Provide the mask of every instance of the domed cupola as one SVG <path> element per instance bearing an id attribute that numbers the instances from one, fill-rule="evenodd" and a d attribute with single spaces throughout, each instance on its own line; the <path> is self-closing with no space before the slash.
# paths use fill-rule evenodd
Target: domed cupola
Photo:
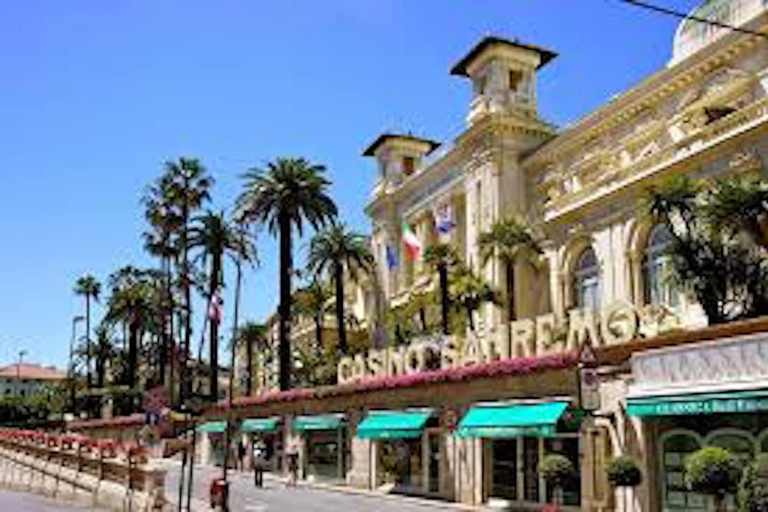
<path id="1" fill-rule="evenodd" d="M 737 27 L 742 26 L 766 9 L 765 0 L 706 0 L 689 13 L 688 17 L 681 22 L 676 31 L 673 43 L 672 58 L 669 65 L 676 64 L 705 47 L 722 36 L 732 31 L 731 29 L 703 22 L 698 20 L 707 20 Z"/>

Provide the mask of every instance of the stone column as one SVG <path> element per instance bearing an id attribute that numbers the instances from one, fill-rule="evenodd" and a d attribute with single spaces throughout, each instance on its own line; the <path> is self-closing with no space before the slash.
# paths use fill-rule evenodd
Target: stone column
<path id="1" fill-rule="evenodd" d="M 356 412 L 352 412 L 348 414 L 349 421 L 348 424 L 348 433 L 350 445 L 351 462 L 349 470 L 346 476 L 346 482 L 351 486 L 364 489 L 369 489 L 373 488 L 373 479 L 375 472 L 375 456 L 372 450 L 374 443 L 366 439 L 360 439 L 357 435 L 357 426 L 359 422 L 364 416 Z"/>

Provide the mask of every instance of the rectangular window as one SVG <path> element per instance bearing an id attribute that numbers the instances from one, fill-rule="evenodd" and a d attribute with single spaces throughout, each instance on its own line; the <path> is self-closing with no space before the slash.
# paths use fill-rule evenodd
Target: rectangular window
<path id="1" fill-rule="evenodd" d="M 523 81 L 523 76 L 522 72 L 515 70 L 509 70 L 509 86 L 510 90 L 515 91 L 520 91 Z"/>
<path id="2" fill-rule="evenodd" d="M 407 156 L 403 158 L 403 174 L 408 176 L 414 173 L 415 167 L 415 161 L 414 157 Z"/>
<path id="3" fill-rule="evenodd" d="M 518 501 L 517 490 L 517 441 L 514 439 L 497 439 L 493 441 L 493 457 L 492 496 L 514 501 Z"/>

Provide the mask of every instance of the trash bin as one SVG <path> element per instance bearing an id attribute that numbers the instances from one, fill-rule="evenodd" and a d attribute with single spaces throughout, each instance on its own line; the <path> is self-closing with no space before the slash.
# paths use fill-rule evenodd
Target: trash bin
<path id="1" fill-rule="evenodd" d="M 228 482 L 226 482 L 221 478 L 216 478 L 211 481 L 209 493 L 210 495 L 210 505 L 213 510 L 218 507 L 223 508 L 225 503 L 227 503 L 228 487 Z"/>

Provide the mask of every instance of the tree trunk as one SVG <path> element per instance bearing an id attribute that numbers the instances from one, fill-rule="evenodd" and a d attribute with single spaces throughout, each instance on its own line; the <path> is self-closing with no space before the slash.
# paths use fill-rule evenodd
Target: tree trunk
<path id="1" fill-rule="evenodd" d="M 420 307 L 418 312 L 419 316 L 419 320 L 421 324 L 422 330 L 424 332 L 426 332 L 428 328 L 427 323 L 425 307 Z"/>
<path id="2" fill-rule="evenodd" d="M 291 347 L 290 332 L 291 310 L 291 286 L 292 256 L 291 221 L 289 217 L 281 215 L 279 219 L 280 267 L 280 287 L 279 322 L 279 367 L 280 371 L 279 382 L 281 391 L 291 388 Z"/>
<path id="3" fill-rule="evenodd" d="M 441 318 L 443 333 L 447 336 L 450 332 L 449 321 L 449 307 L 448 284 L 448 271 L 447 266 L 442 265 L 438 268 L 439 276 L 439 282 L 441 297 Z"/>
<path id="4" fill-rule="evenodd" d="M 338 349 L 342 355 L 346 355 L 348 351 L 348 346 L 347 342 L 344 305 L 344 286 L 343 267 L 340 262 L 334 265 L 334 277 L 336 292 L 336 298 L 335 305 L 337 321 L 338 337 Z"/>
<path id="5" fill-rule="evenodd" d="M 253 390 L 253 340 L 246 340 L 246 356 L 247 362 L 246 385 L 246 396 L 250 396 Z"/>
<path id="6" fill-rule="evenodd" d="M 218 336 L 219 320 L 210 317 L 210 311 L 208 311 L 209 318 L 210 364 L 211 368 L 210 379 L 210 398 L 214 403 L 218 401 L 219 396 L 218 377 L 219 370 L 218 357 Z M 213 306 L 213 301 L 217 299 L 216 295 L 218 290 L 221 271 L 221 254 L 212 254 L 212 260 L 211 275 L 209 279 L 209 308 Z"/>
<path id="7" fill-rule="evenodd" d="M 90 294 L 86 293 L 86 363 L 87 385 L 88 389 L 92 388 L 91 358 L 90 328 Z"/>
<path id="8" fill-rule="evenodd" d="M 189 271 L 187 235 L 189 219 L 189 206 L 185 197 L 182 207 L 182 225 L 179 235 L 179 246 L 182 256 L 180 268 L 184 304 L 183 307 L 183 321 L 184 331 L 183 345 L 181 351 L 179 376 L 180 392 L 180 403 L 183 404 L 186 397 L 191 395 L 192 380 L 188 378 L 187 363 L 190 354 L 192 330 L 191 321 L 192 306 L 191 305 L 191 293 L 189 279 Z M 188 187 L 188 183 L 185 183 L 185 191 Z"/>
<path id="9" fill-rule="evenodd" d="M 160 385 L 164 386 L 166 382 L 166 372 L 168 360 L 168 352 L 170 344 L 170 335 L 169 331 L 170 315 L 170 310 L 169 306 L 170 300 L 170 284 L 169 280 L 170 266 L 168 257 L 162 257 L 161 266 L 164 278 L 163 289 L 163 294 L 160 311 L 161 323 L 161 344 L 159 358 L 159 375 Z"/>
<path id="10" fill-rule="evenodd" d="M 129 330 L 128 364 L 128 385 L 133 390 L 136 386 L 136 375 L 138 351 L 139 323 L 134 321 L 130 323 Z"/>
<path id="11" fill-rule="evenodd" d="M 318 357 L 322 357 L 323 343 L 323 325 L 322 312 L 314 314 L 315 330 L 315 334 L 316 354 Z"/>
<path id="12" fill-rule="evenodd" d="M 508 318 L 510 322 L 516 320 L 515 290 L 514 275 L 514 265 L 511 261 L 506 264 L 506 284 L 507 298 Z"/>
<path id="13" fill-rule="evenodd" d="M 236 264 L 236 278 L 233 314 L 232 343 L 232 351 L 230 364 L 229 387 L 229 397 L 230 405 L 234 395 L 234 380 L 236 355 L 239 339 L 238 325 L 239 323 L 239 310 L 242 281 L 241 260 L 239 255 Z M 249 366 L 247 373 L 248 378 L 250 381 L 250 356 L 247 361 Z M 247 394 L 250 394 L 250 382 L 246 384 L 247 390 Z"/>
<path id="14" fill-rule="evenodd" d="M 475 330 L 474 320 L 473 316 L 473 312 L 472 308 L 468 307 L 466 307 L 466 311 L 469 324 L 470 330 L 474 332 Z"/>

